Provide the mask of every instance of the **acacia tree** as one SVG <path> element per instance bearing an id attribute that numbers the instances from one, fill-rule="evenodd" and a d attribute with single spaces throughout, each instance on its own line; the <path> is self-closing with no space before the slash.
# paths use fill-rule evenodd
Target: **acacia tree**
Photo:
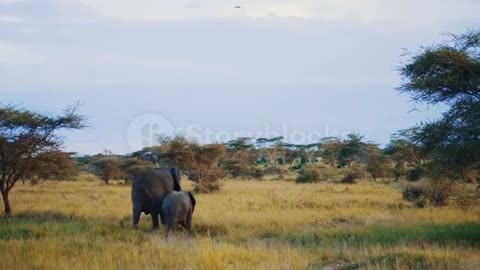
<path id="1" fill-rule="evenodd" d="M 294 145 L 294 148 L 300 152 L 300 153 L 304 154 L 306 158 L 306 162 L 310 164 L 313 164 L 315 160 L 315 156 L 319 151 L 321 148 L 321 143 L 313 143 L 309 144 L 300 144 Z"/>
<path id="2" fill-rule="evenodd" d="M 365 154 L 364 151 L 365 144 L 366 143 L 362 142 L 363 136 L 356 134 L 348 134 L 346 140 L 344 140 L 343 145 L 340 150 L 339 157 L 342 165 L 348 165 L 349 168 L 351 168 L 354 162 L 359 160 L 361 156 Z"/>
<path id="3" fill-rule="evenodd" d="M 365 158 L 366 170 L 372 177 L 375 182 L 378 177 L 383 177 L 387 176 L 389 167 L 388 166 L 388 159 L 387 157 L 378 146 L 379 145 L 369 143 L 364 145 L 365 153 Z"/>
<path id="4" fill-rule="evenodd" d="M 323 159 L 325 160 L 325 163 L 330 164 L 333 168 L 337 168 L 338 161 L 340 153 L 341 150 L 344 145 L 344 142 L 343 142 L 339 139 L 335 137 L 326 137 L 321 140 L 322 150 L 321 154 Z"/>
<path id="5" fill-rule="evenodd" d="M 280 137 L 266 138 L 259 138 L 256 140 L 256 144 L 260 151 L 264 153 L 269 164 L 274 168 L 276 168 L 278 164 L 278 159 L 280 155 L 284 149 L 283 141 L 284 137 L 282 136 L 278 136 Z"/>
<path id="6" fill-rule="evenodd" d="M 195 183 L 195 190 L 198 192 L 207 192 L 218 191 L 220 188 L 219 180 L 222 175 L 222 171 L 219 165 L 221 159 L 225 153 L 225 146 L 221 144 L 213 144 L 201 145 L 184 137 L 178 136 L 173 138 L 167 137 L 162 137 L 160 140 L 160 162 L 165 163 L 172 164 L 176 166 Z"/>
<path id="7" fill-rule="evenodd" d="M 404 78 L 404 83 L 398 90 L 411 96 L 414 101 L 430 104 L 442 104 L 450 107 L 440 119 L 423 123 L 404 132 L 405 136 L 420 147 L 429 162 L 425 165 L 432 177 L 438 179 L 442 178 L 455 179 L 461 178 L 468 170 L 480 171 L 480 30 L 475 30 L 461 35 L 453 36 L 451 41 L 438 45 L 421 48 L 420 52 L 412 56 L 408 63 L 402 67 L 401 72 Z"/>
<path id="8" fill-rule="evenodd" d="M 241 176 L 246 176 L 250 174 L 254 169 L 255 163 L 257 159 L 257 155 L 255 147 L 252 142 L 253 139 L 248 137 L 241 137 L 236 139 L 231 140 L 224 144 L 226 149 L 226 153 L 225 157 L 221 162 L 221 167 L 230 175 L 235 178 Z"/>
<path id="9" fill-rule="evenodd" d="M 24 109 L 11 106 L 0 107 L 0 190 L 4 205 L 4 211 L 5 215 L 10 215 L 12 211 L 9 198 L 9 194 L 17 182 L 29 173 L 35 158 L 43 154 L 50 152 L 59 151 L 63 139 L 55 134 L 62 129 L 80 129 L 84 127 L 84 117 L 77 113 L 78 106 L 72 106 L 66 109 L 61 115 L 53 116 L 37 113 Z"/>

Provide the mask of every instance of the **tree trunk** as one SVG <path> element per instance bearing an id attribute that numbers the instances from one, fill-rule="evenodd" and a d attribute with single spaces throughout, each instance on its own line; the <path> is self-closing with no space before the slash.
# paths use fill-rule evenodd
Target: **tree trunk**
<path id="1" fill-rule="evenodd" d="M 4 205 L 4 212 L 5 216 L 10 216 L 11 212 L 11 208 L 8 195 L 9 192 L 6 190 L 2 189 L 1 192 Z"/>

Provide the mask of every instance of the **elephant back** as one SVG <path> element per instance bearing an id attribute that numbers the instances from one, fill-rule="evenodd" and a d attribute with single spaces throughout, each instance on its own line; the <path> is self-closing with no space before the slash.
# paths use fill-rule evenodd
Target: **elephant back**
<path id="1" fill-rule="evenodd" d="M 156 169 L 147 170 L 139 175 L 135 178 L 132 187 L 132 192 L 145 193 L 148 197 L 152 198 L 156 198 L 163 197 L 165 194 L 174 190 L 181 190 L 179 173 L 176 168 L 165 167 L 155 168 Z"/>

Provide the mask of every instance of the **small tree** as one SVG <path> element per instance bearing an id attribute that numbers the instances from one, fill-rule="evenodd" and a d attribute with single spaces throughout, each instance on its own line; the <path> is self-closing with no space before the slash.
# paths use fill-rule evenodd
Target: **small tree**
<path id="1" fill-rule="evenodd" d="M 163 160 L 168 159 L 170 164 L 174 164 L 195 183 L 195 190 L 198 192 L 207 192 L 218 191 L 220 188 L 219 180 L 223 173 L 219 165 L 221 159 L 225 154 L 225 146 L 221 144 L 215 144 L 201 145 L 195 142 L 180 136 L 173 138 L 165 137 L 160 140 L 162 151 L 161 156 Z"/>
<path id="2" fill-rule="evenodd" d="M 339 153 L 339 158 L 341 165 L 345 166 L 345 165 L 351 168 L 353 163 L 359 160 L 364 153 L 364 147 L 366 143 L 362 142 L 363 136 L 356 134 L 348 134 L 347 139 L 344 141 Z"/>
<path id="3" fill-rule="evenodd" d="M 123 177 L 122 171 L 120 168 L 120 162 L 117 158 L 111 157 L 106 157 L 99 160 L 94 163 L 94 171 L 97 176 L 106 184 L 108 184 L 110 180 L 117 179 L 122 179 Z"/>
<path id="4" fill-rule="evenodd" d="M 78 176 L 78 170 L 75 163 L 74 159 L 71 157 L 71 153 L 66 153 L 59 151 L 52 151 L 39 154 L 39 155 L 32 159 L 32 163 L 31 167 L 25 177 L 31 179 L 31 181 L 35 183 L 39 180 L 65 180 L 71 177 Z"/>
<path id="5" fill-rule="evenodd" d="M 328 138 L 324 138 L 321 140 L 322 150 L 321 155 L 326 164 L 330 164 L 333 168 L 337 168 L 340 152 L 344 144 L 341 140 L 335 137 L 326 137 Z"/>
<path id="6" fill-rule="evenodd" d="M 257 155 L 256 150 L 252 142 L 252 138 L 241 137 L 228 142 L 224 144 L 226 149 L 225 159 L 224 157 L 221 162 L 221 166 L 225 172 L 235 178 L 242 176 L 249 176 L 254 169 L 255 163 L 257 159 Z"/>
<path id="7" fill-rule="evenodd" d="M 387 176 L 389 167 L 389 163 L 387 158 L 378 146 L 374 144 L 366 144 L 365 146 L 366 170 L 372 177 L 375 182 L 378 177 L 383 177 Z"/>
<path id="8" fill-rule="evenodd" d="M 52 116 L 33 112 L 23 109 L 11 106 L 0 107 L 0 191 L 2 195 L 4 206 L 4 211 L 6 215 L 10 215 L 12 211 L 9 198 L 9 194 L 19 179 L 28 174 L 32 167 L 35 157 L 50 152 L 58 151 L 61 147 L 62 139 L 56 135 L 56 132 L 62 129 L 80 129 L 84 127 L 84 117 L 77 113 L 77 106 L 68 107 L 60 116 Z"/>
<path id="9" fill-rule="evenodd" d="M 256 140 L 256 144 L 260 152 L 263 153 L 268 162 L 271 166 L 272 167 L 276 168 L 278 164 L 278 159 L 281 153 L 284 149 L 283 148 L 283 138 L 284 137 L 280 136 L 279 137 L 267 138 L 259 138 Z"/>
<path id="10" fill-rule="evenodd" d="M 156 165 L 149 161 L 139 159 L 132 157 L 128 157 L 121 160 L 119 167 L 126 181 L 131 182 L 132 182 L 135 177 L 139 174 L 144 171 L 156 167 L 154 166 Z"/>
<path id="11" fill-rule="evenodd" d="M 300 144 L 294 145 L 295 148 L 305 154 L 305 155 L 307 159 L 306 163 L 313 164 L 315 160 L 316 156 L 320 150 L 322 146 L 320 143 L 314 143 L 310 144 Z"/>

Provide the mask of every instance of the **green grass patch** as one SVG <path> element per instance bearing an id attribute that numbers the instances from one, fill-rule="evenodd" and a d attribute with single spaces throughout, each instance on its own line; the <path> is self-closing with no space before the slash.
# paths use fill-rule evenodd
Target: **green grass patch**
<path id="1" fill-rule="evenodd" d="M 442 246 L 458 245 L 476 247 L 480 247 L 480 224 L 476 223 L 469 223 L 465 224 L 445 225 L 433 224 L 398 226 L 372 226 L 359 228 L 347 229 L 331 232 L 317 232 L 299 233 L 283 235 L 272 235 L 263 237 L 275 240 L 285 241 L 297 246 L 309 247 L 339 245 L 353 246 L 359 248 L 366 246 L 380 245 L 381 246 L 393 246 L 405 244 L 419 244 L 423 243 L 436 244 Z"/>

